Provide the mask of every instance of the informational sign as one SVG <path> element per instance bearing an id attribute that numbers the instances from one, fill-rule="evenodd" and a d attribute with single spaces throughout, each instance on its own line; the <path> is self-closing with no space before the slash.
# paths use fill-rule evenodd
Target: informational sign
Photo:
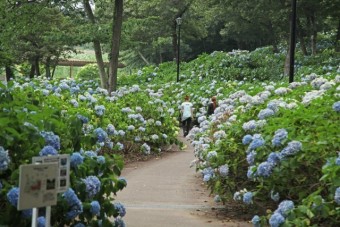
<path id="1" fill-rule="evenodd" d="M 58 163 L 50 163 L 46 164 L 29 164 L 20 166 L 20 171 L 19 186 L 20 190 L 19 193 L 19 197 L 17 209 L 20 210 L 28 209 L 38 207 L 43 207 L 55 205 L 57 202 L 57 185 L 58 167 Z"/>
<path id="2" fill-rule="evenodd" d="M 67 154 L 63 154 L 61 155 L 45 156 L 33 157 L 32 159 L 32 163 L 35 164 L 40 163 L 44 164 L 51 163 L 57 163 L 58 167 L 57 189 L 58 194 L 59 193 L 64 192 L 69 188 L 70 182 L 70 177 L 69 179 L 70 171 L 70 156 Z"/>

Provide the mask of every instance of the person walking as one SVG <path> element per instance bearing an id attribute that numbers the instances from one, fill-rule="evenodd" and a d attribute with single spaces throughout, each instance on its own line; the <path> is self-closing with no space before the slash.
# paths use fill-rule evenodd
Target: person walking
<path id="1" fill-rule="evenodd" d="M 216 96 L 213 96 L 211 99 L 211 101 L 208 105 L 207 115 L 209 116 L 213 114 L 217 106 L 217 101 Z"/>
<path id="2" fill-rule="evenodd" d="M 193 116 L 193 105 L 190 101 L 190 98 L 187 94 L 184 99 L 185 99 L 183 103 L 181 105 L 181 118 L 183 130 L 183 134 L 185 138 L 188 134 L 190 130 L 192 118 Z"/>

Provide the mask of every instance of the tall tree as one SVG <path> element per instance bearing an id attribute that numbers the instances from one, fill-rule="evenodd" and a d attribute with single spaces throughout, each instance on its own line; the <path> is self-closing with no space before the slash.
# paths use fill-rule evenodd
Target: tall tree
<path id="1" fill-rule="evenodd" d="M 123 0 L 115 0 L 115 6 L 112 36 L 112 42 L 111 55 L 109 65 L 110 65 L 109 76 L 109 90 L 108 88 L 109 93 L 116 90 L 117 86 L 117 76 L 118 62 L 120 43 L 122 26 L 123 18 Z"/>

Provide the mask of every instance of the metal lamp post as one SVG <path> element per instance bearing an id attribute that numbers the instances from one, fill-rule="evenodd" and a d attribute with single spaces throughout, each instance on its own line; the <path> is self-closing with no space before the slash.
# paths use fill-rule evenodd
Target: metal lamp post
<path id="1" fill-rule="evenodd" d="M 180 67 L 179 69 L 180 59 L 180 26 L 182 22 L 182 18 L 181 17 L 177 17 L 179 18 L 176 18 L 176 22 L 178 27 L 178 31 L 177 46 L 177 82 L 179 82 L 179 71 Z"/>
<path id="2" fill-rule="evenodd" d="M 292 3 L 291 9 L 292 7 L 292 15 L 290 29 L 290 59 L 289 76 L 289 83 L 293 82 L 294 80 L 294 60 L 295 54 L 296 36 L 296 8 L 297 0 L 292 0 L 291 5 Z"/>

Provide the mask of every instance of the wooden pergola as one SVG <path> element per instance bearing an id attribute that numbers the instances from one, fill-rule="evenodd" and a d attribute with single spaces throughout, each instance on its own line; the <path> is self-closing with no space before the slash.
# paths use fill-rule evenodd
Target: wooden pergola
<path id="1" fill-rule="evenodd" d="M 84 66 L 88 64 L 95 64 L 98 62 L 93 61 L 75 60 L 59 60 L 57 64 L 59 66 L 69 66 L 70 68 L 70 75 L 68 76 L 72 77 L 72 71 L 73 67 L 80 67 Z M 118 63 L 118 68 L 123 68 L 126 66 L 122 63 Z M 104 64 L 107 68 L 109 66 L 109 62 L 104 62 Z"/>

